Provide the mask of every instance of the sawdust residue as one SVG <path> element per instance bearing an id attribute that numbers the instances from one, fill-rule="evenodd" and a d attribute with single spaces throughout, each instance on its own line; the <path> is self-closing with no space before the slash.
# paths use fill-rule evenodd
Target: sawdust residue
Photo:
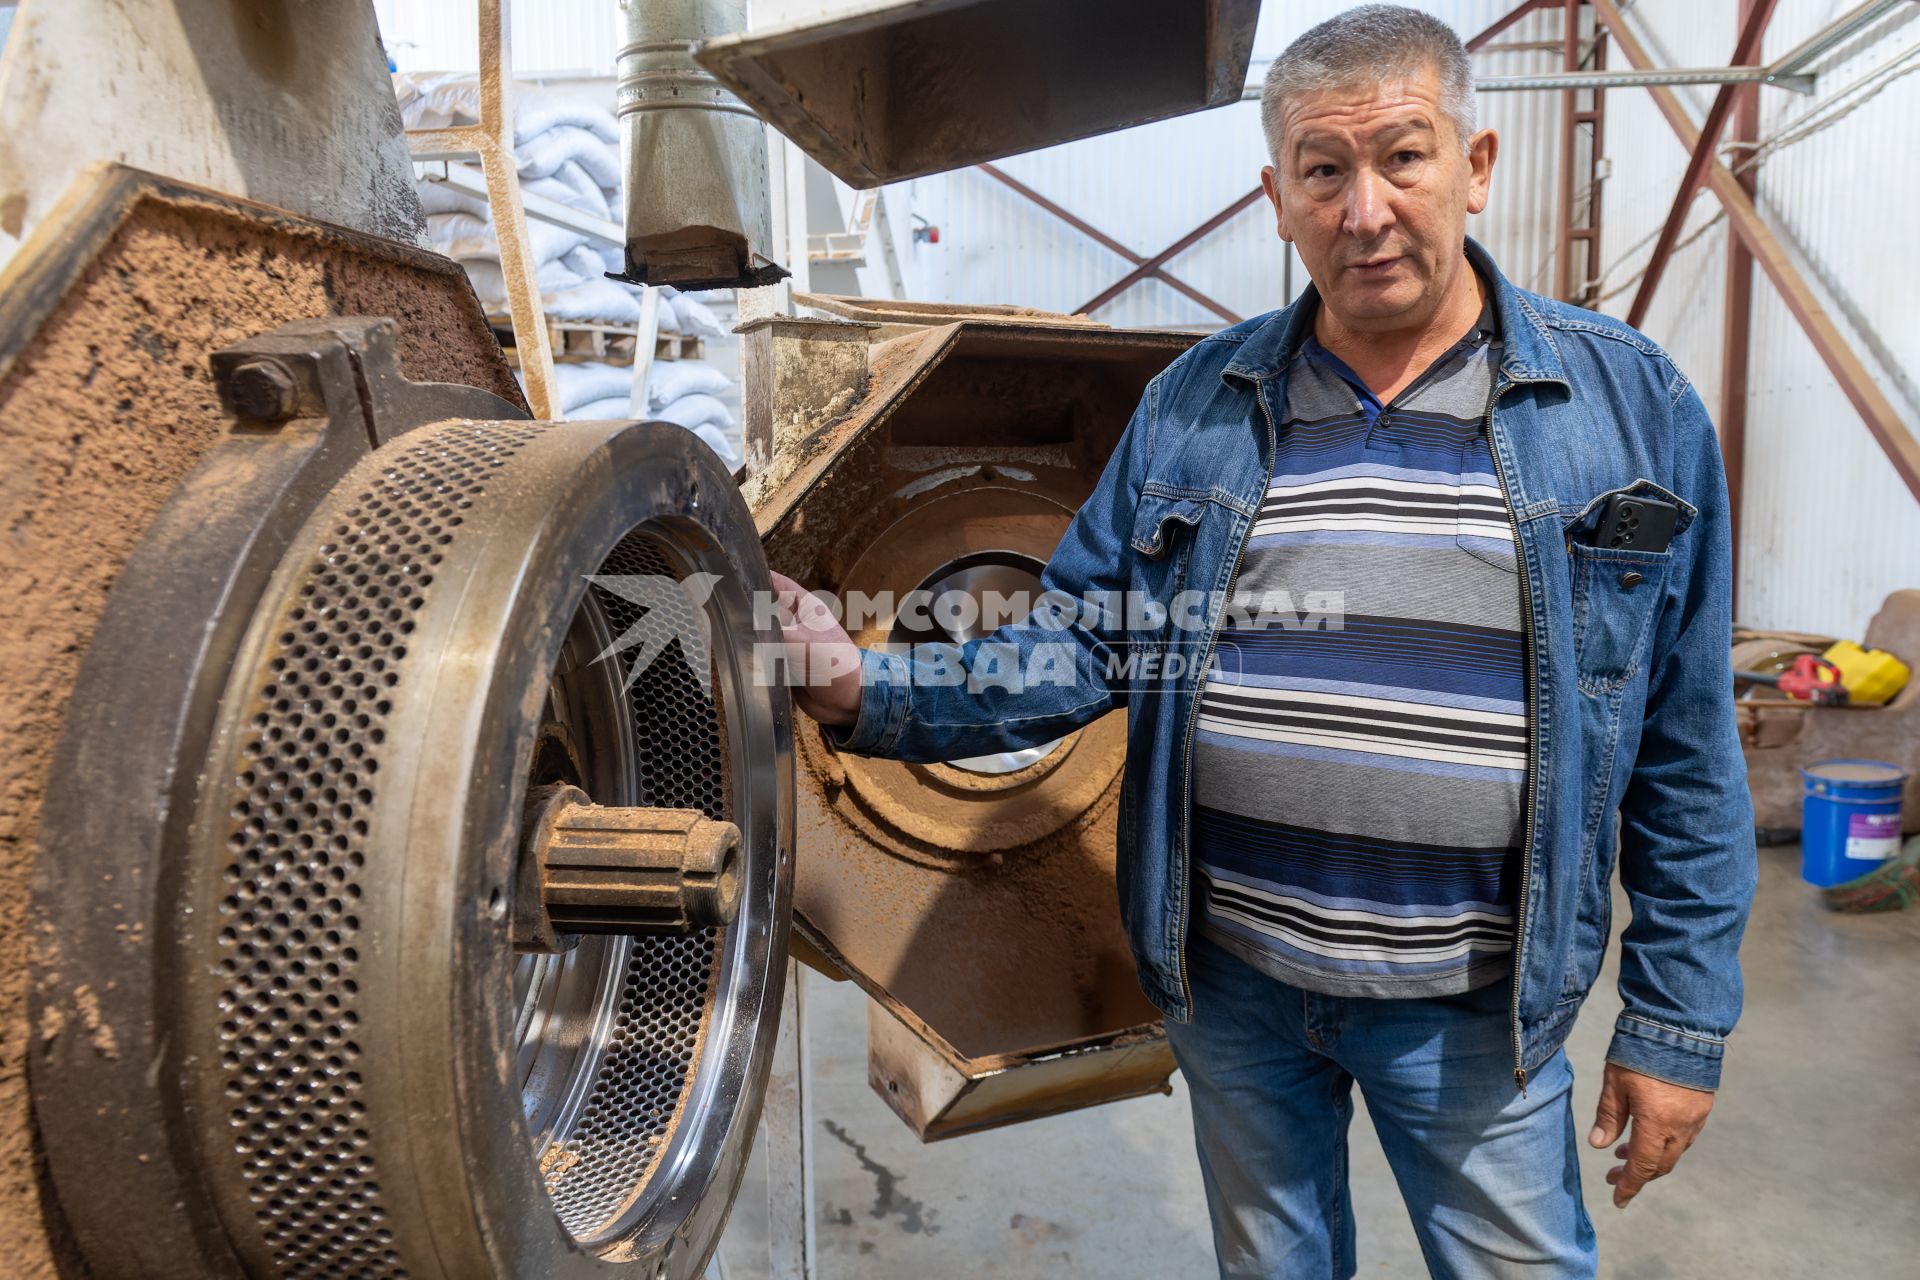
<path id="1" fill-rule="evenodd" d="M 220 208 L 149 199 L 139 202 L 36 332 L 13 356 L 0 397 L 0 689 L 0 1237 L 10 1248 L 8 1275 L 32 1280 L 74 1272 L 71 1251 L 50 1241 L 64 1238 L 31 1127 L 24 1058 L 34 1033 L 26 1013 L 28 879 L 48 767 L 75 675 L 121 565 L 169 494 L 225 429 L 207 364 L 210 352 L 287 321 L 331 314 L 388 314 L 399 318 L 402 368 L 415 380 L 465 381 L 519 402 L 519 396 L 464 277 L 430 272 L 323 231 L 259 224 Z M 122 1047 L 96 1005 L 88 1033 L 95 1050 L 112 1057 Z M 58 229 L 45 226 L 5 277 L 15 283 Z"/>
<path id="2" fill-rule="evenodd" d="M 774 438 L 793 441 L 774 456 L 763 470 L 749 475 L 741 488 L 763 532 L 813 486 L 822 467 L 839 448 L 857 437 L 873 419 L 891 409 L 908 383 L 921 372 L 925 356 L 951 337 L 951 326 L 906 335 L 868 348 L 868 385 L 865 394 L 856 398 L 848 391 L 835 396 L 828 405 L 817 408 L 809 419 L 797 413 L 793 421 L 776 428 Z M 797 439 L 790 433 L 802 430 L 809 433 Z"/>
<path id="3" fill-rule="evenodd" d="M 540 1173 L 550 1190 L 569 1172 L 581 1162 L 581 1157 L 577 1152 L 558 1145 L 553 1145 L 539 1158 L 538 1165 Z"/>
<path id="4" fill-rule="evenodd" d="M 81 1015 L 82 1022 L 88 1032 L 89 1041 L 100 1056 L 111 1059 L 118 1057 L 117 1041 L 112 1028 L 103 1018 L 98 997 L 87 984 L 80 984 L 73 991 L 74 1002 Z"/>

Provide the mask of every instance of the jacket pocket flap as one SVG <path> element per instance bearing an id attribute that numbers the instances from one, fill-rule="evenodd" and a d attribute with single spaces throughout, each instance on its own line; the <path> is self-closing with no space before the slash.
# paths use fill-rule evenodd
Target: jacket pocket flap
<path id="1" fill-rule="evenodd" d="M 1209 501 L 1204 498 L 1176 496 L 1152 492 L 1143 492 L 1138 500 L 1133 530 L 1130 543 L 1134 550 L 1149 558 L 1157 558 L 1165 552 L 1174 533 L 1168 526 L 1176 521 L 1191 529 L 1197 525 Z"/>
<path id="2" fill-rule="evenodd" d="M 1686 530 L 1697 514 L 1697 508 L 1671 491 L 1646 478 L 1637 478 L 1627 485 L 1597 494 L 1566 523 L 1566 531 L 1569 535 L 1596 530 L 1600 519 L 1600 513 L 1607 500 L 1617 495 L 1639 496 L 1673 504 L 1679 512 L 1673 533 L 1676 538 Z"/>

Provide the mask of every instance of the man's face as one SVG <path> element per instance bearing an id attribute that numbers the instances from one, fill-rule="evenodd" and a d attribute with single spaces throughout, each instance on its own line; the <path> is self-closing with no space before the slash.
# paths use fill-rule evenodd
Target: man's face
<path id="1" fill-rule="evenodd" d="M 1478 132 L 1464 153 L 1451 119 L 1443 112 L 1439 77 L 1430 67 L 1418 76 L 1302 94 L 1287 103 L 1283 116 L 1283 156 L 1263 170 L 1263 184 L 1275 207 L 1281 237 L 1295 245 L 1325 304 L 1345 327 L 1361 331 L 1387 331 L 1422 326 L 1437 312 L 1460 266 L 1466 216 L 1484 209 L 1497 142 L 1491 129 Z"/>

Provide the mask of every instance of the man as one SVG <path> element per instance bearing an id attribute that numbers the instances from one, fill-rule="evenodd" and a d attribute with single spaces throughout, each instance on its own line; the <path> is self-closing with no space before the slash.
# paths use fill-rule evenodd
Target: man
<path id="1" fill-rule="evenodd" d="M 1664 353 L 1622 323 L 1512 287 L 1463 228 L 1486 205 L 1498 140 L 1475 125 L 1465 50 L 1447 26 L 1408 8 L 1369 4 L 1310 30 L 1274 63 L 1265 85 L 1266 195 L 1314 282 L 1297 303 L 1204 339 L 1152 381 L 1114 456 L 1042 576 L 1050 595 L 1027 621 L 945 655 L 971 668 L 990 644 L 1019 658 L 1043 644 L 1070 645 L 1077 679 L 1009 691 L 997 682 L 918 681 L 927 659 L 862 650 L 855 671 L 796 695 L 841 750 L 925 761 L 1042 744 L 1118 705 L 1129 710 L 1130 746 L 1120 820 L 1121 907 L 1145 992 L 1157 1003 L 1188 1086 L 1223 1276 L 1352 1276 L 1356 1266 L 1345 1140 L 1357 1080 L 1435 1275 L 1594 1275 L 1595 1237 L 1581 1200 L 1564 1038 L 1602 962 L 1615 854 L 1633 916 L 1622 937 L 1622 998 L 1590 1141 L 1623 1158 L 1608 1177 L 1619 1207 L 1670 1169 L 1704 1125 L 1741 995 L 1736 953 L 1755 883 L 1752 829 L 1731 704 L 1728 504 L 1716 438 L 1698 396 Z M 1130 590 L 1164 604 L 1182 586 L 1209 593 L 1201 631 L 1056 604 Z M 788 641 L 853 657 L 824 605 L 781 578 Z M 1199 647 L 1205 670 L 1149 681 L 1109 661 L 1120 648 L 1161 655 Z M 1248 598 L 1294 602 L 1277 625 L 1236 606 Z"/>

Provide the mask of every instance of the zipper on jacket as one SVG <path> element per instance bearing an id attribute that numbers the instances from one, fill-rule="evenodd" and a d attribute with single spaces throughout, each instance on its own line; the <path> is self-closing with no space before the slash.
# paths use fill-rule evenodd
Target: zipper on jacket
<path id="1" fill-rule="evenodd" d="M 1180 904 L 1177 957 L 1182 1000 L 1186 1004 L 1189 1020 L 1194 1015 L 1187 961 L 1187 931 L 1193 873 L 1190 833 L 1191 805 L 1192 745 L 1208 668 L 1217 640 L 1218 618 L 1210 626 L 1187 726 L 1184 754 L 1182 844 L 1185 868 Z M 1263 479 L 1250 517 L 1237 543 L 1222 611 L 1230 604 L 1241 569 L 1244 549 L 1271 481 L 1272 462 L 1277 446 L 1277 428 L 1264 392 L 1264 377 L 1254 377 L 1255 394 L 1267 426 L 1267 449 L 1263 459 Z"/>
<path id="2" fill-rule="evenodd" d="M 1539 784 L 1537 709 L 1537 674 L 1534 627 L 1528 570 L 1524 558 L 1519 521 L 1493 429 L 1494 412 L 1499 400 L 1515 383 L 1508 381 L 1497 384 L 1489 399 L 1484 424 L 1506 506 L 1519 574 L 1523 627 L 1525 679 L 1525 719 L 1528 742 L 1528 767 L 1523 804 L 1523 861 L 1515 908 L 1513 984 L 1510 1019 L 1515 1083 L 1524 1095 L 1528 1077 L 1523 1060 L 1519 996 L 1524 957 L 1526 900 L 1531 877 L 1536 792 Z"/>

